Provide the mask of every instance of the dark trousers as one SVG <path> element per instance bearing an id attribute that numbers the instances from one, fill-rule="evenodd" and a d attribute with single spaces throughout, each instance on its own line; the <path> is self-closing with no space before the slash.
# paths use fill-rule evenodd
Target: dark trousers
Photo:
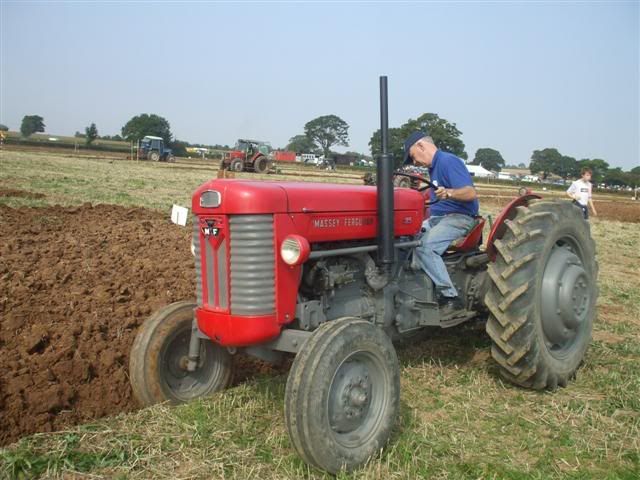
<path id="1" fill-rule="evenodd" d="M 587 219 L 589 218 L 588 207 L 581 204 L 577 201 L 575 201 L 574 199 L 573 204 L 577 206 L 582 210 L 584 218 Z"/>

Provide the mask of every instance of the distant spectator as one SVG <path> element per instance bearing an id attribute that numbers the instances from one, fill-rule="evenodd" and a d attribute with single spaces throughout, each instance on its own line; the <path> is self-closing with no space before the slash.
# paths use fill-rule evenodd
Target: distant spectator
<path id="1" fill-rule="evenodd" d="M 586 167 L 581 170 L 581 178 L 573 182 L 567 191 L 567 195 L 573 200 L 573 203 L 581 208 L 585 219 L 588 219 L 589 215 L 588 208 L 590 205 L 593 215 L 598 215 L 592 200 L 592 185 L 590 182 L 592 175 L 592 169 Z"/>

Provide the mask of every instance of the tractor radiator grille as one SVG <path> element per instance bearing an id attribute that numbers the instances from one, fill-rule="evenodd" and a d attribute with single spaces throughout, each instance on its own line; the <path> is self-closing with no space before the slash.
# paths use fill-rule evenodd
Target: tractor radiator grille
<path id="1" fill-rule="evenodd" d="M 201 250 L 200 243 L 200 233 L 199 220 L 197 216 L 194 216 L 193 221 L 193 236 L 192 240 L 194 247 L 195 262 L 196 280 L 196 289 L 197 305 L 201 307 L 203 306 L 202 272 L 201 264 L 200 251 Z"/>
<path id="2" fill-rule="evenodd" d="M 216 243 L 201 235 L 201 225 L 197 216 L 194 220 L 194 234 L 193 238 L 195 258 L 196 282 L 197 282 L 196 291 L 198 306 L 206 305 L 211 308 L 228 309 L 227 287 L 228 283 L 227 274 L 227 247 L 225 241 L 220 242 L 216 248 Z M 201 252 L 204 248 L 204 258 L 201 258 Z"/>
<path id="3" fill-rule="evenodd" d="M 235 315 L 266 315 L 275 313 L 275 265 L 273 219 L 273 215 L 238 215 L 229 217 L 230 231 L 230 259 L 231 313 Z"/>

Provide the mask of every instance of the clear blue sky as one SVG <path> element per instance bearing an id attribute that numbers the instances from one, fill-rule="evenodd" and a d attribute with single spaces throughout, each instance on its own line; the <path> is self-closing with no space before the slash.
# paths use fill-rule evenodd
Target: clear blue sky
<path id="1" fill-rule="evenodd" d="M 15 131 L 26 113 L 43 115 L 49 134 L 72 134 L 95 121 L 101 134 L 115 134 L 134 115 L 154 112 L 168 119 L 176 137 L 190 142 L 232 144 L 239 136 L 269 140 L 275 146 L 285 146 L 290 137 L 303 132 L 304 123 L 320 115 L 336 114 L 350 124 L 350 150 L 368 152 L 368 141 L 378 125 L 378 75 L 389 76 L 391 127 L 429 111 L 457 124 L 471 159 L 480 147 L 498 148 L 508 163 L 528 163 L 532 150 L 553 147 L 576 158 L 602 158 L 626 170 L 640 165 L 640 2 L 490 3 L 199 3 L 17 2 L 0 0 L 0 121 Z"/>

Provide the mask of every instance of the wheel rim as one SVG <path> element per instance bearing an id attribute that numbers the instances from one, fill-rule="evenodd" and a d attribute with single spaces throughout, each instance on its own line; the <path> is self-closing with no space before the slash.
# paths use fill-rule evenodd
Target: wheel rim
<path id="1" fill-rule="evenodd" d="M 187 370 L 187 359 L 191 334 L 191 326 L 177 331 L 165 341 L 160 354 L 161 366 L 159 372 L 162 383 L 174 397 L 181 401 L 186 401 L 203 395 L 211 389 L 212 384 L 216 383 L 221 373 L 222 366 L 216 360 L 216 347 L 211 341 L 200 341 L 200 358 L 195 371 L 191 372 Z"/>
<path id="2" fill-rule="evenodd" d="M 390 395 L 385 386 L 389 381 L 388 374 L 380 359 L 368 352 L 359 351 L 351 354 L 340 364 L 333 377 L 329 391 L 328 400 L 328 407 L 329 423 L 336 441 L 346 447 L 356 447 L 365 443 L 376 433 L 383 417 L 384 412 L 389 402 Z"/>
<path id="3" fill-rule="evenodd" d="M 540 303 L 542 318 L 542 327 L 545 343 L 549 352 L 556 358 L 564 358 L 575 348 L 580 344 L 588 325 L 587 319 L 589 314 L 593 296 L 593 282 L 584 267 L 581 251 L 577 247 L 577 243 L 568 237 L 557 241 L 547 260 L 543 274 Z"/>
<path id="4" fill-rule="evenodd" d="M 233 165 L 233 170 L 237 172 L 240 172 L 242 169 L 242 163 L 238 162 L 235 162 Z"/>

